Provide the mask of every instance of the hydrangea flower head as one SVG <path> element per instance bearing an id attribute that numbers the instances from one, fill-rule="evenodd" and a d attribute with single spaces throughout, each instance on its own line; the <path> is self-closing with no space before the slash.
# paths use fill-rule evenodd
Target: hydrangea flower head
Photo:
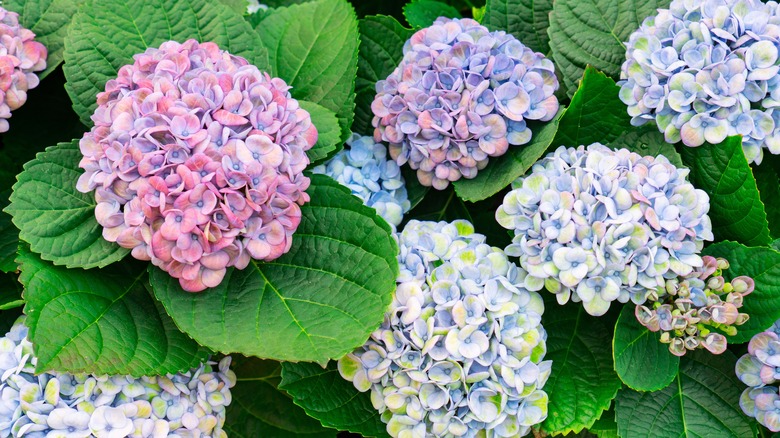
<path id="1" fill-rule="evenodd" d="M 541 54 L 534 52 L 511 35 L 503 31 L 492 32 L 472 19 L 457 19 L 439 18 L 431 26 L 418 31 L 404 44 L 402 61 L 386 80 L 379 80 L 376 85 L 377 94 L 372 104 L 374 133 L 375 140 L 389 142 L 391 156 L 401 165 L 408 162 L 423 185 L 444 189 L 449 183 L 462 177 L 474 178 L 479 170 L 486 166 L 489 158 L 504 155 L 509 147 L 529 143 L 532 134 L 526 123 L 530 120 L 549 121 L 557 112 L 559 105 L 554 93 L 559 87 L 552 62 Z"/>
<path id="2" fill-rule="evenodd" d="M 103 238 L 130 249 L 134 258 L 150 261 L 178 279 L 185 290 L 198 291 L 218 285 L 231 265 L 243 270 L 251 259 L 272 260 L 290 250 L 292 235 L 301 221 L 300 205 L 310 200 L 305 192 L 310 180 L 301 173 L 309 162 L 305 152 L 317 142 L 317 132 L 309 115 L 289 93 L 289 87 L 282 80 L 261 72 L 242 58 L 223 52 L 214 44 L 190 40 L 182 44 L 172 41 L 135 56 L 134 64 L 121 67 L 117 78 L 106 83 L 106 91 L 98 94 L 98 107 L 92 118 L 96 126 L 80 140 L 82 174 L 76 187 L 83 192 L 95 191 L 97 220 L 103 227 Z"/>
<path id="3" fill-rule="evenodd" d="M 677 168 L 664 157 L 644 157 L 624 149 L 615 151 L 596 143 L 586 147 L 570 148 L 560 147 L 533 166 L 530 174 L 517 180 L 496 213 L 498 223 L 514 232 L 513 242 L 505 249 L 508 255 L 519 257 L 521 267 L 528 272 L 524 286 L 530 290 L 540 290 L 544 287 L 556 294 L 561 305 L 569 300 L 581 301 L 588 314 L 599 316 L 607 312 L 612 301 L 643 303 L 648 293 L 665 286 L 665 280 L 687 275 L 704 265 L 699 253 L 705 240 L 713 240 L 709 216 L 709 198 L 705 192 L 694 188 L 686 179 L 689 170 Z"/>
<path id="4" fill-rule="evenodd" d="M 404 180 L 397 162 L 387 159 L 387 149 L 382 143 L 375 143 L 372 137 L 362 136 L 353 133 L 352 137 L 347 142 L 348 148 L 339 152 L 325 164 L 317 166 L 311 170 L 315 173 L 326 174 L 351 190 L 352 194 L 360 198 L 364 204 L 375 209 L 390 225 L 397 226 L 401 223 L 404 214 L 409 211 L 411 205 L 408 199 Z"/>
<path id="5" fill-rule="evenodd" d="M 41 43 L 34 41 L 35 34 L 20 25 L 18 14 L 0 7 L 0 133 L 8 131 L 11 112 L 22 106 L 27 101 L 27 91 L 36 87 L 39 83 L 39 78 L 35 73 L 46 69 L 46 62 L 48 53 L 46 47 Z"/>
<path id="6" fill-rule="evenodd" d="M 778 328 L 780 324 L 780 319 L 771 327 L 765 331 L 754 335 L 748 345 L 748 352 L 739 359 L 735 367 L 735 371 L 740 380 L 749 387 L 743 391 L 740 401 L 740 406 L 746 415 L 756 418 L 758 422 L 773 432 L 780 432 L 780 395 L 778 386 L 780 385 L 780 336 Z"/>
<path id="7" fill-rule="evenodd" d="M 219 363 L 209 362 L 187 372 L 171 375 L 135 378 L 128 376 L 99 376 L 84 374 L 52 373 L 35 374 L 36 359 L 33 354 L 32 345 L 26 338 L 27 329 L 21 316 L 6 336 L 0 340 L 0 436 L 40 438 L 49 437 L 84 438 L 88 437 L 107 438 L 135 437 L 140 438 L 175 437 L 228 438 L 223 429 L 226 408 L 231 402 L 230 388 L 236 384 L 236 376 L 229 368 L 231 357 L 224 357 Z"/>
<path id="8" fill-rule="evenodd" d="M 780 66 L 780 11 L 776 2 L 763 3 L 759 0 L 674 0 L 668 9 L 659 9 L 657 15 L 646 18 L 639 29 L 632 34 L 627 45 L 626 60 L 622 66 L 620 99 L 627 105 L 634 125 L 654 121 L 669 143 L 682 141 L 685 145 L 695 147 L 707 142 L 717 145 L 730 135 L 741 135 L 747 161 L 760 163 L 764 147 L 774 154 L 780 153 L 780 79 L 778 73 Z"/>
<path id="9" fill-rule="evenodd" d="M 755 284 L 752 278 L 743 276 L 737 277 L 730 282 L 724 280 L 722 273 L 729 266 L 726 259 L 702 256 L 703 266 L 696 269 L 688 275 L 666 280 L 665 287 L 659 288 L 648 296 L 644 304 L 636 306 L 635 314 L 638 321 L 651 331 L 661 332 L 661 342 L 668 343 L 670 352 L 678 356 L 683 356 L 687 351 L 704 348 L 714 354 L 721 354 L 726 350 L 727 338 L 722 334 L 711 330 L 718 329 L 732 336 L 737 332 L 736 326 L 744 324 L 750 317 L 744 313 L 739 313 L 744 297 L 754 290 Z"/>
<path id="10" fill-rule="evenodd" d="M 544 306 L 540 295 L 521 286 L 526 273 L 508 260 L 503 252 L 484 243 L 485 237 L 475 233 L 472 225 L 465 221 L 435 223 L 411 220 L 398 236 L 400 273 L 394 299 L 382 325 L 371 336 L 365 345 L 338 361 L 340 374 L 362 392 L 371 390 L 371 399 L 392 437 L 475 437 L 479 436 L 512 437 L 526 435 L 532 426 L 543 421 L 547 415 L 548 396 L 542 389 L 550 374 L 551 362 L 542 360 L 546 352 L 546 333 L 540 322 Z"/>

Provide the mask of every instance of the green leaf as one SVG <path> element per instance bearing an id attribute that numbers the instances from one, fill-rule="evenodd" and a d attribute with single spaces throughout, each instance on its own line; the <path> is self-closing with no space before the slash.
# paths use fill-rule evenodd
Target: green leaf
<path id="1" fill-rule="evenodd" d="M 581 83 L 559 123 L 556 136 L 552 143 L 553 148 L 559 146 L 576 147 L 582 145 L 587 146 L 596 142 L 604 144 L 611 142 L 621 135 L 630 125 L 630 118 L 627 113 L 625 105 L 618 98 L 619 88 L 612 79 L 592 67 L 588 66 L 584 73 Z"/>
<path id="2" fill-rule="evenodd" d="M 237 374 L 237 385 L 231 389 L 232 403 L 227 407 L 225 430 L 231 438 L 250 438 L 263 437 L 288 438 L 312 436 L 317 437 L 336 437 L 336 430 L 326 429 L 316 420 L 310 417 L 299 407 L 294 404 L 292 398 L 278 388 L 280 380 L 281 364 L 273 361 L 233 356 L 233 364 L 230 368 Z"/>
<path id="3" fill-rule="evenodd" d="M 445 3 L 434 0 L 414 0 L 405 5 L 403 9 L 404 16 L 406 20 L 412 27 L 419 28 L 427 27 L 433 24 L 436 19 L 440 17 L 455 18 L 461 18 L 461 14 L 453 7 Z"/>
<path id="4" fill-rule="evenodd" d="M 36 372 L 58 371 L 76 373 L 86 372 L 97 374 L 155 375 L 179 372 L 197 366 L 209 353 L 178 330 L 171 319 L 145 288 L 146 278 L 144 264 L 124 264 L 98 270 L 68 269 L 51 265 L 25 248 L 20 248 L 19 262 L 21 271 L 20 280 L 24 287 L 26 323 L 30 329 L 29 334 L 38 361 Z"/>
<path id="5" fill-rule="evenodd" d="M 630 388 L 640 391 L 655 391 L 663 388 L 670 384 L 678 373 L 680 359 L 669 352 L 668 345 L 660 342 L 660 333 L 649 331 L 637 321 L 634 312 L 635 306 L 627 303 L 623 308 L 614 329 L 613 348 L 613 355 L 616 371 L 621 380 Z"/>
<path id="6" fill-rule="evenodd" d="M 390 228 L 372 209 L 363 205 L 349 190 L 324 175 L 311 175 L 312 183 L 307 191 L 312 200 L 302 207 L 302 221 L 292 240 L 292 247 L 288 253 L 271 262 L 252 261 L 245 270 L 229 269 L 220 286 L 196 294 L 183 292 L 176 279 L 159 269 L 151 268 L 152 285 L 155 293 L 179 327 L 202 345 L 227 354 L 233 352 L 279 360 L 324 362 L 331 358 L 337 358 L 362 344 L 383 319 L 385 309 L 390 303 L 398 271 L 397 246 L 390 234 Z"/>
<path id="7" fill-rule="evenodd" d="M 552 360 L 552 369 L 550 377 L 544 388 L 549 396 L 548 416 L 541 428 L 549 434 L 565 434 L 572 431 L 579 432 L 584 428 L 589 428 L 610 406 L 612 400 L 621 386 L 621 382 L 614 370 L 611 348 L 607 334 L 611 331 L 601 318 L 592 317 L 585 312 L 581 303 L 570 303 L 561 307 L 547 297 L 542 323 L 548 333 L 547 346 L 548 350 L 545 360 Z"/>
<path id="8" fill-rule="evenodd" d="M 403 57 L 402 49 L 406 41 L 410 38 L 414 31 L 403 26 L 393 17 L 385 16 L 371 16 L 359 20 L 360 40 L 356 86 L 356 104 L 353 131 L 366 135 L 373 134 L 371 104 L 376 94 L 375 85 L 377 81 L 386 79 L 400 63 Z"/>
<path id="9" fill-rule="evenodd" d="M 449 187 L 443 191 L 433 190 L 429 191 L 424 200 L 404 216 L 406 221 L 413 219 L 424 221 L 453 221 L 459 219 L 472 220 L 469 210 L 461 199 L 456 196 L 453 189 Z"/>
<path id="10" fill-rule="evenodd" d="M 69 24 L 78 7 L 82 0 L 5 0 L 2 6 L 6 9 L 16 12 L 20 15 L 20 24 L 35 33 L 35 40 L 41 43 L 46 47 L 48 52 L 46 69 L 38 74 L 41 79 L 56 69 L 63 60 L 64 42 Z"/>
<path id="11" fill-rule="evenodd" d="M 538 52 L 549 53 L 549 38 L 547 31 L 549 24 L 549 15 L 553 8 L 553 0 L 537 0 L 533 1 L 523 0 L 487 0 L 485 14 L 481 23 L 491 30 L 503 30 L 514 35 L 525 45 Z"/>
<path id="12" fill-rule="evenodd" d="M 735 355 L 728 351 L 720 355 L 713 355 L 708 352 L 700 350 L 687 353 L 681 362 L 679 371 L 673 382 L 661 391 L 640 393 L 627 389 L 621 389 L 616 399 L 616 415 L 619 435 L 623 437 L 641 438 L 690 437 L 732 437 L 739 438 L 755 436 L 754 423 L 745 416 L 739 407 L 739 398 L 744 386 L 737 378 L 734 372 Z"/>
<path id="13" fill-rule="evenodd" d="M 618 438 L 617 423 L 616 424 L 615 413 L 613 409 L 609 409 L 603 413 L 599 419 L 588 430 L 600 438 Z"/>
<path id="14" fill-rule="evenodd" d="M 248 3 L 250 3 L 246 0 L 219 0 L 219 2 L 231 8 L 235 12 L 241 15 L 247 14 Z"/>
<path id="15" fill-rule="evenodd" d="M 430 190 L 430 187 L 424 186 L 420 183 L 417 177 L 416 171 L 407 166 L 401 166 L 401 170 L 411 207 L 409 208 L 413 209 L 421 202 Z"/>
<path id="16" fill-rule="evenodd" d="M 282 379 L 280 388 L 288 392 L 293 398 L 295 404 L 302 407 L 308 415 L 319 420 L 324 426 L 347 431 L 369 437 L 388 437 L 385 424 L 381 420 L 380 415 L 371 403 L 369 392 L 362 393 L 357 390 L 350 381 L 343 379 L 337 369 L 335 362 L 330 362 L 325 369 L 314 363 L 297 363 L 283 362 L 282 367 Z"/>
<path id="17" fill-rule="evenodd" d="M 753 165 L 751 166 L 756 182 L 760 197 L 765 207 L 771 237 L 775 239 L 780 238 L 780 157 L 765 153 L 761 165 Z"/>
<path id="18" fill-rule="evenodd" d="M 644 156 L 651 156 L 655 157 L 659 155 L 665 156 L 671 163 L 679 168 L 685 167 L 679 154 L 673 145 L 666 142 L 662 134 L 657 129 L 654 124 L 635 128 L 631 128 L 625 131 L 617 138 L 606 145 L 613 149 L 619 149 L 624 148 Z"/>
<path id="19" fill-rule="evenodd" d="M 355 74 L 357 70 L 357 57 L 359 40 L 357 18 L 351 5 L 344 0 L 319 0 L 278 9 L 267 15 L 255 28 L 268 52 L 270 69 L 274 76 L 282 78 L 292 87 L 291 92 L 294 97 L 316 103 L 336 113 L 341 127 L 341 140 L 345 141 L 349 137 L 354 113 L 355 95 Z"/>
<path id="20" fill-rule="evenodd" d="M 681 153 L 684 163 L 691 169 L 689 180 L 694 186 L 705 191 L 709 195 L 710 201 L 709 217 L 711 218 L 713 231 L 716 241 L 733 240 L 751 246 L 762 246 L 771 243 L 766 213 L 759 194 L 755 180 L 743 152 L 740 135 L 726 138 L 723 143 L 716 145 L 705 144 L 698 147 L 683 147 Z"/>
<path id="21" fill-rule="evenodd" d="M 532 128 L 533 136 L 528 144 L 517 146 L 511 146 L 504 156 L 490 159 L 488 165 L 478 173 L 474 179 L 461 179 L 452 183 L 456 192 L 464 200 L 474 202 L 486 199 L 499 192 L 525 173 L 531 166 L 543 156 L 554 139 L 561 119 L 567 111 L 563 110 L 552 120 Z"/>
<path id="22" fill-rule="evenodd" d="M 95 220 L 94 211 L 96 204 L 93 193 L 81 193 L 76 188 L 77 180 L 82 171 L 77 165 L 82 156 L 78 147 L 78 140 L 71 143 L 64 143 L 48 148 L 34 160 L 27 163 L 13 188 L 9 206 L 4 210 L 13 216 L 13 222 L 20 231 L 19 237 L 29 244 L 33 252 L 39 253 L 44 260 L 69 267 L 93 268 L 106 266 L 123 258 L 130 251 L 102 238 L 102 226 Z"/>
<path id="23" fill-rule="evenodd" d="M 310 167 L 315 165 L 325 160 L 336 153 L 344 147 L 341 141 L 341 132 L 336 114 L 329 110 L 315 103 L 304 101 L 298 101 L 301 107 L 310 113 L 312 121 L 318 131 L 318 137 L 317 142 L 311 149 L 306 152 L 310 162 Z"/>
<path id="24" fill-rule="evenodd" d="M 19 230 L 13 225 L 11 216 L 4 211 L 0 211 L 0 271 L 7 273 L 9 272 L 16 271 L 17 267 L 15 260 L 19 243 Z M 8 197 L 10 190 L 0 193 L 0 209 L 3 209 L 9 205 Z"/>
<path id="25" fill-rule="evenodd" d="M 18 308 L 24 305 L 24 301 L 22 297 L 22 289 L 20 284 L 17 280 L 17 276 L 14 274 L 0 273 L 0 310 L 6 310 Z"/>
<path id="26" fill-rule="evenodd" d="M 624 44 L 645 18 L 657 13 L 655 9 L 666 7 L 670 4 L 670 0 L 556 0 L 550 16 L 550 25 L 548 31 L 554 62 L 563 75 L 563 81 L 567 89 L 573 92 L 587 65 L 591 65 L 614 79 L 618 78 L 621 65 L 625 60 L 626 48 Z"/>
<path id="27" fill-rule="evenodd" d="M 213 42 L 234 55 L 242 56 L 262 70 L 266 67 L 266 53 L 258 36 L 243 18 L 229 7 L 221 3 L 207 0 L 86 0 L 74 18 L 65 41 L 63 70 L 67 79 L 66 89 L 72 100 L 74 109 L 85 125 L 92 126 L 90 118 L 97 106 L 96 97 L 98 93 L 104 91 L 106 82 L 116 77 L 119 68 L 133 62 L 133 55 L 144 52 L 148 47 L 157 47 L 165 41 L 174 40 L 181 42 L 191 38 L 204 42 Z"/>
<path id="28" fill-rule="evenodd" d="M 747 342 L 756 334 L 765 330 L 780 318 L 780 252 L 770 248 L 762 247 L 747 247 L 737 243 L 726 241 L 707 246 L 702 254 L 726 258 L 731 266 L 724 273 L 724 278 L 728 280 L 738 276 L 750 276 L 755 282 L 755 290 L 745 297 L 743 306 L 739 311 L 750 315 L 749 321 L 738 327 L 737 335 L 728 337 L 729 343 L 740 343 Z"/>

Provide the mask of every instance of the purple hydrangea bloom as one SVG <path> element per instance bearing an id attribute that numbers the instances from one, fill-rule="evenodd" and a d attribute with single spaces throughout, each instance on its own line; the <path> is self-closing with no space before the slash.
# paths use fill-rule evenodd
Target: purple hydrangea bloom
<path id="1" fill-rule="evenodd" d="M 351 190 L 352 194 L 360 198 L 364 204 L 377 210 L 377 213 L 393 226 L 397 226 L 401 223 L 403 216 L 411 207 L 405 186 L 405 182 L 397 163 L 387 158 L 387 149 L 382 143 L 375 143 L 372 137 L 353 134 L 347 142 L 348 148 L 339 152 L 329 161 L 312 169 L 312 173 L 326 174 Z"/>
<path id="2" fill-rule="evenodd" d="M 41 43 L 34 41 L 35 34 L 19 24 L 19 15 L 0 7 L 0 133 L 8 131 L 11 112 L 19 108 L 26 102 L 28 90 L 37 87 L 39 79 L 35 72 L 46 70 L 47 48 Z"/>
<path id="3" fill-rule="evenodd" d="M 545 308 L 541 296 L 523 287 L 524 271 L 509 261 L 503 252 L 484 243 L 486 237 L 475 233 L 472 225 L 466 221 L 444 222 L 422 222 L 411 220 L 397 237 L 400 249 L 399 262 L 401 270 L 394 299 L 382 325 L 373 333 L 365 345 L 339 360 L 338 367 L 341 375 L 362 392 L 371 390 L 371 399 L 392 437 L 432 437 L 523 436 L 547 417 L 548 396 L 542 389 L 550 374 L 552 362 L 543 360 L 546 350 L 546 333 L 540 322 Z"/>
<path id="4" fill-rule="evenodd" d="M 780 153 L 780 98 L 780 9 L 775 1 L 764 3 L 758 0 L 674 0 L 668 9 L 659 9 L 657 15 L 646 18 L 639 29 L 632 34 L 627 45 L 626 60 L 622 66 L 620 99 L 627 105 L 634 126 L 654 121 L 669 143 L 682 141 L 685 145 L 695 147 L 707 142 L 715 144 L 732 135 L 742 135 L 745 154 L 749 161 L 760 163 L 764 147 L 774 154 Z"/>
<path id="5" fill-rule="evenodd" d="M 571 148 L 561 147 L 534 165 L 530 174 L 517 180 L 496 213 L 497 222 L 514 233 L 513 243 L 506 248 L 507 255 L 519 257 L 521 267 L 526 270 L 525 287 L 536 291 L 545 287 L 556 295 L 561 305 L 570 299 L 581 302 L 590 315 L 602 315 L 608 310 L 612 301 L 643 303 L 648 293 L 665 285 L 665 280 L 687 275 L 704 264 L 699 254 L 705 240 L 713 240 L 709 216 L 709 199 L 706 193 L 693 187 L 686 179 L 689 170 L 676 168 L 664 157 L 644 157 L 624 149 L 615 151 L 597 143 L 587 147 Z"/>
<path id="6" fill-rule="evenodd" d="M 746 415 L 756 418 L 758 422 L 773 432 L 780 432 L 780 395 L 778 387 L 780 383 L 780 338 L 776 330 L 780 323 L 780 319 L 769 329 L 754 336 L 748 344 L 748 353 L 742 356 L 737 362 L 735 369 L 736 374 L 742 382 L 750 387 L 744 390 L 740 399 L 740 406 Z"/>
<path id="7" fill-rule="evenodd" d="M 0 339 L 0 436 L 26 437 L 115 438 L 130 436 L 139 438 L 180 437 L 228 438 L 223 428 L 227 407 L 232 401 L 230 389 L 236 384 L 236 374 L 229 369 L 231 358 L 226 356 L 218 363 L 208 362 L 186 372 L 161 376 L 142 377 L 57 373 L 35 374 L 37 359 L 34 355 L 32 345 L 26 338 L 28 329 L 24 324 L 24 317 L 20 317 L 6 336 Z"/>
<path id="8" fill-rule="evenodd" d="M 739 312 L 745 296 L 754 291 L 755 284 L 752 278 L 743 276 L 737 277 L 730 282 L 725 281 L 721 273 L 729 267 L 726 259 L 702 256 L 703 266 L 695 269 L 688 275 L 666 280 L 664 287 L 660 287 L 649 294 L 645 303 L 636 306 L 635 313 L 637 320 L 651 331 L 661 332 L 661 342 L 669 344 L 670 353 L 682 357 L 688 350 L 705 349 L 714 354 L 722 354 L 727 346 L 727 337 L 712 329 L 716 329 L 732 336 L 738 332 L 736 326 L 744 324 L 750 318 L 747 314 Z"/>
<path id="9" fill-rule="evenodd" d="M 559 87 L 552 62 L 540 53 L 535 53 L 511 35 L 502 31 L 492 32 L 474 20 L 438 18 L 431 27 L 417 31 L 404 45 L 402 62 L 386 80 L 377 81 L 377 94 L 372 104 L 374 133 L 375 140 L 389 142 L 391 155 L 400 166 L 408 162 L 423 185 L 443 189 L 459 178 L 474 178 L 479 170 L 487 165 L 489 158 L 503 155 L 509 147 L 529 143 L 532 134 L 526 123 L 530 120 L 549 121 L 557 113 L 559 105 L 554 93 Z"/>
<path id="10" fill-rule="evenodd" d="M 79 164 L 85 171 L 76 185 L 81 192 L 95 191 L 97 220 L 103 227 L 103 238 L 132 250 L 134 258 L 150 261 L 177 278 L 185 290 L 194 292 L 218 285 L 231 265 L 243 270 L 251 259 L 272 260 L 290 250 L 292 235 L 301 221 L 301 205 L 308 201 L 309 179 L 302 174 L 309 161 L 305 152 L 317 142 L 317 132 L 309 115 L 289 94 L 289 87 L 282 80 L 261 72 L 242 58 L 223 52 L 214 44 L 190 40 L 182 44 L 172 41 L 135 56 L 135 63 L 121 67 L 117 78 L 106 83 L 106 91 L 98 94 L 98 106 L 92 118 L 96 126 L 79 141 L 84 157 Z"/>

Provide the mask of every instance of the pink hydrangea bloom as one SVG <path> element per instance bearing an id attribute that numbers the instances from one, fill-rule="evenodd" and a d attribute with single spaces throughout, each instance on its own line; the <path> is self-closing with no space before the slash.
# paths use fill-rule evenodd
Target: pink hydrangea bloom
<path id="1" fill-rule="evenodd" d="M 309 163 L 306 153 L 317 141 L 317 132 L 307 111 L 301 109 L 284 81 L 261 72 L 244 59 L 220 50 L 217 45 L 190 40 L 182 44 L 171 41 L 135 56 L 134 63 L 121 68 L 116 79 L 107 82 L 105 92 L 98 94 L 98 106 L 92 118 L 96 126 L 80 140 L 82 174 L 76 187 L 83 192 L 95 191 L 97 220 L 103 227 L 103 237 L 131 250 L 135 259 L 148 260 L 178 279 L 185 290 L 195 292 L 220 284 L 229 266 L 245 269 L 251 259 L 274 260 L 290 249 L 292 236 L 301 221 L 301 206 L 310 199 L 304 191 L 311 181 L 301 173 Z"/>
<path id="2" fill-rule="evenodd" d="M 22 106 L 27 101 L 27 91 L 36 87 L 39 83 L 39 79 L 34 72 L 46 70 L 47 48 L 39 42 L 33 41 L 35 34 L 29 30 L 22 27 L 19 23 L 17 14 L 0 7 L 0 132 L 7 132 L 10 126 L 7 119 L 11 117 L 11 112 Z"/>

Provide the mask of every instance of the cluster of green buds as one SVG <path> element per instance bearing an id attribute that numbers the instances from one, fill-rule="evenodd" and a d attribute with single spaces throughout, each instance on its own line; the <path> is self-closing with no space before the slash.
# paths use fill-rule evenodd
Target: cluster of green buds
<path id="1" fill-rule="evenodd" d="M 689 350 L 704 348 L 714 354 L 721 354 L 726 348 L 727 342 L 725 335 L 734 336 L 737 332 L 737 326 L 744 324 L 750 318 L 747 314 L 738 312 L 742 306 L 744 297 L 752 292 L 755 286 L 753 279 L 745 276 L 739 276 L 727 283 L 721 273 L 729 267 L 728 260 L 703 255 L 703 266 L 698 268 L 688 275 L 666 280 L 664 287 L 650 293 L 645 303 L 636 307 L 635 313 L 639 322 L 653 332 L 661 331 L 661 342 L 669 344 L 669 352 L 681 357 Z"/>

